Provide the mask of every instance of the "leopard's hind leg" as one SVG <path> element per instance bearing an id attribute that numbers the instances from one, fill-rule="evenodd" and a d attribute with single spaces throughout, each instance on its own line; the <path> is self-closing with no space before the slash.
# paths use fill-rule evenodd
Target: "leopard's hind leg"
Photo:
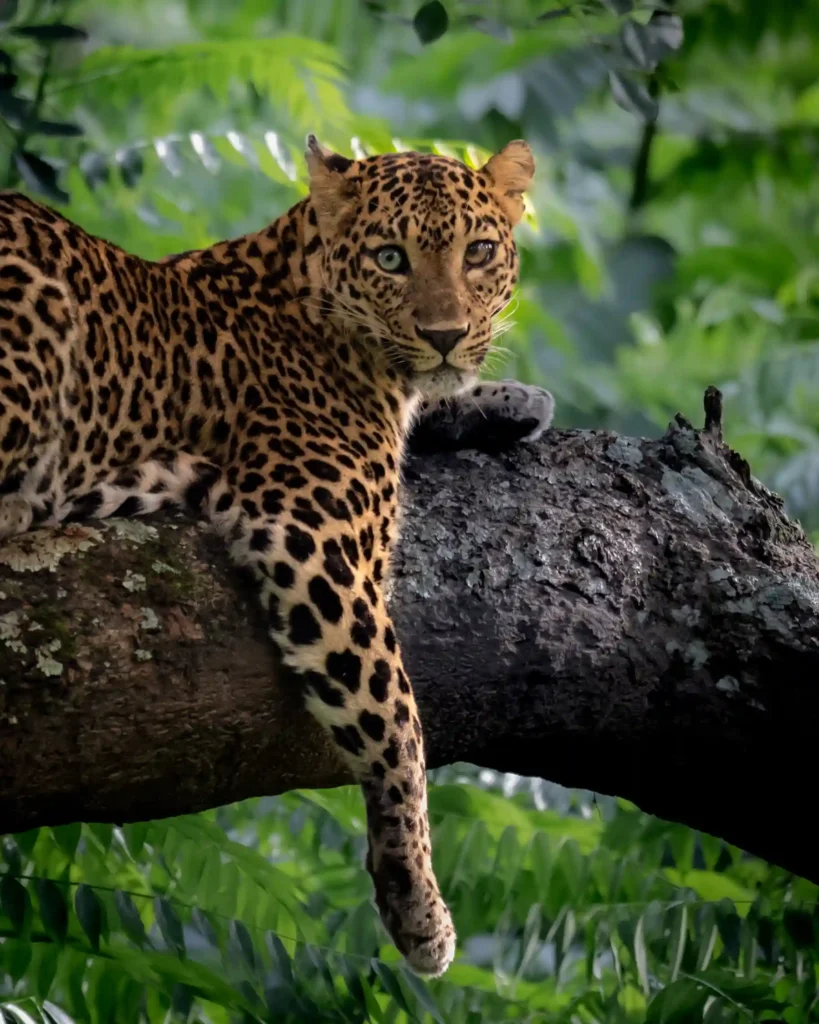
<path id="1" fill-rule="evenodd" d="M 61 283 L 45 276 L 26 260 L 4 254 L 0 259 L 0 539 L 26 531 L 31 526 L 36 514 L 53 500 L 58 468 L 61 428 L 67 413 L 68 391 L 71 380 L 71 360 L 76 328 L 70 296 Z"/>
<path id="2" fill-rule="evenodd" d="M 79 521 L 94 518 L 129 517 L 149 514 L 168 507 L 180 507 L 193 512 L 200 512 L 206 498 L 214 493 L 214 488 L 221 475 L 220 469 L 205 458 L 186 452 L 169 453 L 157 452 L 154 456 L 136 465 L 109 471 L 77 493 L 69 494 L 54 518 L 61 522 Z"/>

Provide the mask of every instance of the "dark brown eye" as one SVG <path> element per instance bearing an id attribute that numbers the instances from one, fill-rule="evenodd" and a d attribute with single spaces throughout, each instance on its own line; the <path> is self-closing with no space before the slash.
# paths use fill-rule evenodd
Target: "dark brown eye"
<path id="1" fill-rule="evenodd" d="M 481 240 L 470 243 L 466 249 L 464 259 L 466 264 L 470 267 L 480 267 L 489 263 L 493 258 L 496 252 L 497 247 L 497 243 L 487 240 Z"/>

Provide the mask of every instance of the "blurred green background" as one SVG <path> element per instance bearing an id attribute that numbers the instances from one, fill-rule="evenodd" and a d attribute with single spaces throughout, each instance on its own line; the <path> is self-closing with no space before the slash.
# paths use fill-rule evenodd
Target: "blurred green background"
<path id="1" fill-rule="evenodd" d="M 450 0 L 436 3 L 345 0 L 0 0 L 0 182 L 42 197 L 88 229 L 150 258 L 262 227 L 304 194 L 303 139 L 309 130 L 346 155 L 407 147 L 438 150 L 476 163 L 511 138 L 527 138 L 539 165 L 528 217 L 519 231 L 523 276 L 509 332 L 490 372 L 546 384 L 557 398 L 557 424 L 657 435 L 678 410 L 700 424 L 703 389 L 714 383 L 726 394 L 726 437 L 819 538 L 819 10 L 815 0 L 681 0 L 669 7 L 622 0 Z M 457 765 L 437 773 L 431 795 L 437 868 L 462 938 L 458 961 L 443 980 L 427 985 L 407 974 L 377 927 L 363 867 L 362 808 L 357 790 L 297 793 L 182 819 L 121 828 L 80 825 L 5 837 L 0 872 L 0 1021 L 13 1023 L 403 1021 L 724 1022 L 819 1020 L 816 888 L 708 836 L 648 817 L 624 802 Z"/>

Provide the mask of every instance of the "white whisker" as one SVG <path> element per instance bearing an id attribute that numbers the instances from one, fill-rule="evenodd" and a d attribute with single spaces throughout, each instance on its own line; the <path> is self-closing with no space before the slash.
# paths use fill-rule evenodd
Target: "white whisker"
<path id="1" fill-rule="evenodd" d="M 513 316 L 519 307 L 519 299 L 515 296 L 497 315 L 498 321 L 501 322 Z"/>
<path id="2" fill-rule="evenodd" d="M 484 419 L 488 418 L 487 417 L 485 412 L 476 401 L 472 392 L 468 392 L 468 397 L 469 399 Z"/>
<path id="3" fill-rule="evenodd" d="M 340 321 L 345 321 L 349 324 L 354 324 L 374 331 L 380 328 L 388 333 L 389 327 L 383 319 L 374 313 L 365 313 L 352 307 L 344 300 L 335 294 L 331 299 L 323 298 L 319 296 L 306 296 L 301 298 L 302 304 L 325 316 L 329 316 Z"/>
<path id="4" fill-rule="evenodd" d="M 505 321 L 498 324 L 494 324 L 492 328 L 492 335 L 493 339 L 501 336 L 518 325 L 516 321 Z"/>

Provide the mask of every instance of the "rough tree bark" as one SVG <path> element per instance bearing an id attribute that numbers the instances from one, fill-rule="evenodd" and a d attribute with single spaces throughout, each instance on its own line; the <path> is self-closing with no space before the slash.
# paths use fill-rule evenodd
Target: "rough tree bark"
<path id="1" fill-rule="evenodd" d="M 396 569 L 393 605 L 423 715 L 431 766 L 462 760 L 627 797 L 648 811 L 701 828 L 819 882 L 819 866 L 805 828 L 816 776 L 815 734 L 819 713 L 819 563 L 802 530 L 784 516 L 781 501 L 752 480 L 747 467 L 719 438 L 718 392 L 710 395 L 704 432 L 678 418 L 660 440 L 638 440 L 602 432 L 550 431 L 539 444 L 494 454 L 471 451 L 411 459 L 407 471 L 409 505 Z M 295 685 L 278 669 L 253 603 L 207 530 L 181 519 L 98 524 L 30 535 L 0 548 L 0 832 L 74 820 L 125 821 L 188 812 L 258 794 L 343 783 L 345 776 L 312 720 L 301 711 Z"/>

